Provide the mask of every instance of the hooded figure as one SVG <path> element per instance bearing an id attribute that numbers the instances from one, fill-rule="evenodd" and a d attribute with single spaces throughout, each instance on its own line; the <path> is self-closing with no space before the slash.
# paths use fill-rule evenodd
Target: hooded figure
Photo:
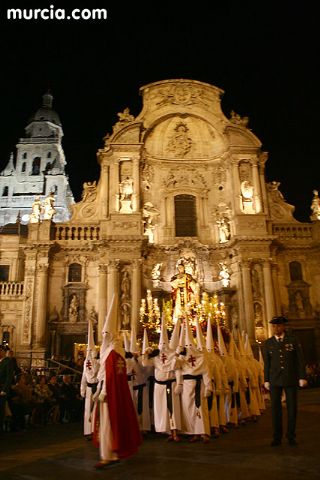
<path id="1" fill-rule="evenodd" d="M 181 372 L 178 368 L 177 357 L 175 350 L 170 348 L 165 318 L 163 314 L 161 324 L 161 328 L 158 349 L 143 358 L 143 365 L 148 366 L 154 366 L 154 398 L 153 396 L 154 423 L 156 432 L 165 432 L 169 434 L 169 440 L 175 441 L 179 441 L 178 432 L 181 428 L 180 402 L 179 391 L 178 387 L 182 384 Z"/>
<path id="2" fill-rule="evenodd" d="M 100 366 L 98 375 L 99 385 L 95 396 L 99 398 L 99 406 L 96 410 L 94 430 L 94 442 L 99 444 L 100 456 L 100 462 L 96 464 L 96 468 L 102 468 L 107 465 L 120 459 L 133 455 L 137 450 L 142 441 L 135 410 L 132 400 L 128 385 L 124 351 L 122 345 L 122 341 L 118 332 L 117 303 L 114 295 L 108 312 L 102 334 L 102 343 L 100 353 Z"/>
<path id="3" fill-rule="evenodd" d="M 130 343 L 130 352 L 132 356 L 130 359 L 127 359 L 128 380 L 132 390 L 132 397 L 137 413 L 139 426 L 141 431 L 146 432 L 151 430 L 151 424 L 149 404 L 149 398 L 147 381 L 150 374 L 150 368 L 142 365 L 142 356 L 140 355 L 139 348 L 137 343 L 136 330 L 135 326 L 132 325 Z"/>
<path id="4" fill-rule="evenodd" d="M 180 355 L 181 366 L 183 374 L 183 389 L 181 397 L 182 419 L 182 423 L 184 432 L 193 436 L 189 438 L 191 442 L 196 441 L 202 437 L 204 442 L 208 442 L 210 435 L 210 426 L 208 410 L 208 403 L 206 397 L 210 397 L 212 390 L 212 385 L 207 356 L 204 347 L 205 343 L 198 321 L 197 323 L 198 333 L 197 331 L 198 345 L 199 349 L 196 347 L 188 319 L 185 319 L 185 336 L 186 356 Z"/>
<path id="5" fill-rule="evenodd" d="M 86 356 L 83 368 L 83 372 L 81 380 L 80 389 L 81 396 L 85 398 L 84 417 L 84 435 L 90 437 L 92 436 L 94 423 L 91 419 L 91 415 L 93 407 L 93 396 L 95 393 L 98 384 L 97 375 L 99 367 L 99 363 L 96 357 L 96 353 L 94 339 L 92 320 L 89 317 L 88 322 L 88 340 Z"/>

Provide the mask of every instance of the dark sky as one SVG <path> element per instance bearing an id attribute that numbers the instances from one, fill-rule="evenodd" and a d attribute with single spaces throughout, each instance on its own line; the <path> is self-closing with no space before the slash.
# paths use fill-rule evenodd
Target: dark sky
<path id="1" fill-rule="evenodd" d="M 54 98 L 54 106 L 61 118 L 64 131 L 63 145 L 67 161 L 67 170 L 76 200 L 80 199 L 83 181 L 98 179 L 99 169 L 96 160 L 96 151 L 103 146 L 102 138 L 117 120 L 117 113 L 129 106 L 132 113 L 137 115 L 142 107 L 138 89 L 149 82 L 172 78 L 188 78 L 207 82 L 225 90 L 221 106 L 228 117 L 231 110 L 250 117 L 249 126 L 262 142 L 264 150 L 270 152 L 266 171 L 268 180 L 281 181 L 280 189 L 288 202 L 296 206 L 296 219 L 308 221 L 313 188 L 320 189 L 318 141 L 318 118 L 320 111 L 319 36 L 318 17 L 314 2 L 274 1 L 228 1 L 193 2 L 193 6 L 181 1 L 170 2 L 150 0 L 146 7 L 145 2 L 120 2 L 69 0 L 62 3 L 65 8 L 108 8 L 108 19 L 104 21 L 7 21 L 5 3 L 1 1 L 0 20 L 1 103 L 0 168 L 4 167 L 19 138 L 23 135 L 27 120 L 41 104 L 41 97 L 50 85 Z M 47 7 L 52 4 L 57 8 L 62 6 L 58 1 L 12 1 L 7 7 Z"/>

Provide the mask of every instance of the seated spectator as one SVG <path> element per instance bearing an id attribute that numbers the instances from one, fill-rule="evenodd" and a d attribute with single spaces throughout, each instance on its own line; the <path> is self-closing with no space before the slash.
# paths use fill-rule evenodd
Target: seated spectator
<path id="1" fill-rule="evenodd" d="M 58 383 L 56 375 L 52 375 L 49 380 L 48 384 L 48 388 L 49 388 L 52 394 L 51 401 L 50 400 L 51 406 L 49 412 L 49 422 L 54 423 L 58 423 L 60 418 L 60 414 L 61 392 L 61 388 Z"/>
<path id="2" fill-rule="evenodd" d="M 63 374 L 63 381 L 61 385 L 61 392 L 60 415 L 60 420 L 64 423 L 71 421 L 75 421 L 80 420 L 82 413 L 83 402 L 76 387 L 72 383 L 71 379 L 71 375 L 67 374 Z"/>
<path id="3" fill-rule="evenodd" d="M 47 380 L 45 375 L 40 375 L 38 382 L 35 386 L 34 389 L 36 404 L 36 408 L 34 414 L 33 420 L 35 425 L 45 425 L 48 420 L 48 414 L 51 404 L 52 393 L 47 384 Z"/>
<path id="4" fill-rule="evenodd" d="M 26 375 L 22 374 L 18 378 L 16 385 L 12 386 L 12 391 L 10 404 L 13 417 L 12 420 L 12 429 L 15 430 L 26 429 L 29 424 L 32 415 L 35 408 L 35 404 L 32 385 L 28 384 Z"/>

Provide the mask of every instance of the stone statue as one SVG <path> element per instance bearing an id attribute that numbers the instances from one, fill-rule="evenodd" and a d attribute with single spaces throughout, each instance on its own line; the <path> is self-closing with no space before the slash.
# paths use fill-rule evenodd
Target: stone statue
<path id="1" fill-rule="evenodd" d="M 98 318 L 98 316 L 95 310 L 94 306 L 92 306 L 92 307 L 89 314 L 89 319 L 92 323 L 92 325 L 93 325 L 97 324 Z"/>
<path id="2" fill-rule="evenodd" d="M 249 201 L 247 202 L 252 202 L 253 198 L 253 187 L 250 181 L 246 180 L 241 183 L 241 191 L 243 199 L 244 202 Z"/>
<path id="3" fill-rule="evenodd" d="M 83 184 L 82 201 L 86 201 L 87 198 L 91 195 L 96 192 L 96 181 L 92 181 L 94 182 L 84 182 Z"/>
<path id="4" fill-rule="evenodd" d="M 133 211 L 132 205 L 133 189 L 133 181 L 131 178 L 127 177 L 119 184 L 120 194 L 120 213 L 132 213 Z"/>
<path id="5" fill-rule="evenodd" d="M 258 327 L 263 327 L 263 322 L 262 309 L 260 304 L 258 303 L 254 303 L 254 314 L 255 326 Z"/>
<path id="6" fill-rule="evenodd" d="M 173 318 L 175 322 L 179 317 L 184 317 L 186 312 L 186 311 L 190 310 L 193 306 L 199 304 L 199 297 L 200 289 L 199 285 L 193 277 L 189 274 L 185 272 L 185 268 L 184 264 L 178 264 L 178 273 L 172 277 L 170 283 L 172 288 L 173 312 Z"/>
<path id="7" fill-rule="evenodd" d="M 154 239 L 155 221 L 157 217 L 158 217 L 160 213 L 158 209 L 155 208 L 151 202 L 146 202 L 143 207 L 143 211 L 144 235 L 148 236 L 149 242 L 150 243 L 154 243 Z"/>
<path id="8" fill-rule="evenodd" d="M 303 317 L 304 315 L 304 307 L 303 298 L 301 292 L 298 290 L 295 294 L 295 303 L 296 311 L 300 317 Z"/>
<path id="9" fill-rule="evenodd" d="M 78 321 L 79 309 L 79 302 L 76 294 L 73 294 L 70 301 L 69 308 L 69 321 L 73 323 L 77 322 Z"/>
<path id="10" fill-rule="evenodd" d="M 227 218 L 223 217 L 219 218 L 218 218 L 216 222 L 218 226 L 219 230 L 219 243 L 223 243 L 227 242 L 230 238 L 230 226 L 229 221 Z"/>
<path id="11" fill-rule="evenodd" d="M 219 263 L 220 267 L 219 276 L 220 281 L 221 280 L 223 288 L 224 286 L 225 288 L 230 286 L 230 274 L 228 270 L 228 268 L 223 262 Z"/>
<path id="12" fill-rule="evenodd" d="M 55 199 L 54 194 L 52 191 L 45 199 L 43 203 L 43 219 L 46 220 L 51 220 L 56 212 L 55 207 L 54 209 Z"/>
<path id="13" fill-rule="evenodd" d="M 246 116 L 242 117 L 234 111 L 232 109 L 231 114 L 230 122 L 242 126 L 247 127 L 249 121 L 249 117 Z"/>
<path id="14" fill-rule="evenodd" d="M 32 212 L 30 216 L 29 221 L 31 223 L 37 223 L 39 222 L 41 217 L 42 209 L 41 201 L 39 196 L 36 196 L 34 201 L 32 205 Z"/>
<path id="15" fill-rule="evenodd" d="M 314 197 L 311 204 L 311 206 L 312 214 L 311 219 L 316 220 L 320 220 L 320 201 L 317 189 L 313 191 Z"/>
<path id="16" fill-rule="evenodd" d="M 160 280 L 161 271 L 162 263 L 159 263 L 155 264 L 152 270 L 151 275 L 151 279 L 152 277 L 154 287 L 155 287 L 159 286 Z"/>

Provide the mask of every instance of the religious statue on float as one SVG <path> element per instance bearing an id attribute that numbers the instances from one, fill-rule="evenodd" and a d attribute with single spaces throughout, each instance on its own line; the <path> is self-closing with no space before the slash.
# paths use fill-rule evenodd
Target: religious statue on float
<path id="1" fill-rule="evenodd" d="M 184 317 L 195 305 L 199 304 L 199 296 L 200 290 L 199 285 L 195 279 L 194 279 L 190 273 L 186 273 L 184 264 L 180 263 L 178 266 L 178 273 L 172 277 L 170 281 L 172 289 L 173 311 L 173 319 L 175 323 L 178 317 Z"/>

